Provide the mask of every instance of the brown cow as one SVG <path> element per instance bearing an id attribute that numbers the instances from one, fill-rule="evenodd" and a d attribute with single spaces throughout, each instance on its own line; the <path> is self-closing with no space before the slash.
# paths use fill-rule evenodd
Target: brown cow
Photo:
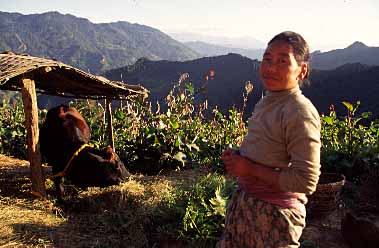
<path id="1" fill-rule="evenodd" d="M 100 150 L 92 147 L 88 145 L 90 138 L 90 130 L 85 120 L 75 108 L 64 105 L 60 105 L 49 110 L 40 131 L 40 146 L 42 155 L 45 157 L 49 165 L 52 166 L 53 180 L 59 197 L 63 195 L 62 177 L 65 177 L 75 185 L 81 188 L 92 186 L 98 186 L 102 187 L 117 184 L 124 180 L 129 174 L 124 165 L 120 159 L 110 146 Z"/>

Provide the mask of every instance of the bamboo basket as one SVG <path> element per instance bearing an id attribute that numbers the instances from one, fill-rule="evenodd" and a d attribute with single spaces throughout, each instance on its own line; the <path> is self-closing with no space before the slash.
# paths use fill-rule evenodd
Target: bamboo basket
<path id="1" fill-rule="evenodd" d="M 332 173 L 322 173 L 319 180 L 316 191 L 309 197 L 309 201 L 307 205 L 307 211 L 309 215 L 314 216 L 320 216 L 325 215 L 331 212 L 336 209 L 341 191 L 345 183 L 345 178 L 342 174 Z"/>

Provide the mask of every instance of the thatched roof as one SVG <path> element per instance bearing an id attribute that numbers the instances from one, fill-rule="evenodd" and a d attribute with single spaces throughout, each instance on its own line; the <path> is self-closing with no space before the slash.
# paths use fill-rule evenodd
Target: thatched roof
<path id="1" fill-rule="evenodd" d="M 0 90 L 21 90 L 21 80 L 25 78 L 34 80 L 36 85 L 36 91 L 40 93 L 58 96 L 77 98 L 102 99 L 106 98 L 115 99 L 124 99 L 128 96 L 138 94 L 147 97 L 149 91 L 140 85 L 130 85 L 115 81 L 111 81 L 101 76 L 96 76 L 81 70 L 58 61 L 22 54 L 17 54 L 10 52 L 0 53 Z"/>

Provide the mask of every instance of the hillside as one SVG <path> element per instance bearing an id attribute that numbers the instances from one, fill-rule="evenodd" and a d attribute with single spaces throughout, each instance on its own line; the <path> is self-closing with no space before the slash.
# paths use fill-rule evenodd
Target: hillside
<path id="1" fill-rule="evenodd" d="M 370 65 L 379 65 L 379 47 L 371 47 L 367 46 L 361 42 L 355 42 L 347 47 L 343 49 L 338 49 L 322 53 L 317 51 L 312 54 L 312 67 L 316 69 L 328 70 L 329 69 L 334 69 L 347 63 L 358 63 Z"/>
<path id="2" fill-rule="evenodd" d="M 237 54 L 228 54 L 228 55 L 209 57 L 183 62 L 157 61 L 150 61 L 145 59 L 141 59 L 134 65 L 108 71 L 105 75 L 110 78 L 116 80 L 122 80 L 128 82 L 140 83 L 152 91 L 150 101 L 162 100 L 178 79 L 180 74 L 186 72 L 190 74 L 190 79 L 195 85 L 195 89 L 205 84 L 207 90 L 200 100 L 208 98 L 210 106 L 219 106 L 221 110 L 225 111 L 229 109 L 233 106 L 242 107 L 242 95 L 244 91 L 245 81 L 251 81 L 254 86 L 253 92 L 249 97 L 246 113 L 249 116 L 255 104 L 260 98 L 262 94 L 262 85 L 258 74 L 259 62 Z M 379 90 L 379 66 L 370 66 L 357 63 L 353 64 L 347 64 L 332 70 L 313 70 L 310 77 L 311 85 L 307 86 L 303 89 L 304 94 L 310 98 L 320 113 L 328 113 L 330 104 L 335 104 L 337 113 L 342 115 L 346 113 L 341 101 L 348 101 L 354 103 L 359 100 L 361 101 L 361 106 L 358 111 L 371 111 L 378 120 L 379 116 L 379 104 L 378 100 Z M 204 76 L 212 67 L 216 74 L 213 80 L 205 81 Z"/>
<path id="3" fill-rule="evenodd" d="M 133 65 L 111 70 L 105 73 L 105 76 L 111 79 L 129 82 L 140 83 L 152 92 L 150 99 L 153 102 L 164 99 L 167 94 L 174 84 L 178 81 L 180 74 L 189 72 L 190 80 L 194 85 L 197 91 L 200 87 L 204 87 L 205 91 L 195 97 L 200 101 L 208 98 L 209 106 L 218 106 L 223 110 L 227 110 L 233 106 L 242 107 L 243 101 L 242 93 L 243 94 L 246 81 L 251 81 L 254 86 L 254 90 L 252 94 L 248 99 L 254 103 L 260 98 L 262 88 L 258 78 L 258 72 L 259 62 L 237 54 L 229 54 L 221 56 L 206 57 L 190 61 L 181 62 L 163 61 L 151 61 L 143 58 Z M 214 79 L 206 81 L 205 76 L 212 68 L 215 72 Z"/>
<path id="4" fill-rule="evenodd" d="M 188 43 L 196 52 L 158 30 L 147 26 L 125 22 L 94 24 L 86 19 L 56 12 L 28 15 L 13 13 L 0 12 L 0 50 L 11 50 L 21 53 L 28 53 L 33 55 L 53 58 L 89 71 L 96 74 L 103 73 L 111 79 L 136 84 L 140 83 L 151 90 L 152 94 L 150 100 L 154 102 L 164 98 L 182 73 L 189 73 L 191 81 L 198 91 L 202 86 L 205 90 L 195 97 L 199 102 L 207 98 L 210 107 L 218 105 L 221 110 L 225 111 L 234 106 L 242 109 L 244 88 L 246 81 L 252 81 L 254 89 L 248 100 L 247 115 L 252 111 L 255 104 L 260 98 L 262 94 L 262 86 L 258 76 L 259 61 L 250 59 L 262 50 L 230 48 L 201 42 L 194 42 Z M 330 104 L 335 104 L 338 111 L 343 111 L 340 101 L 347 101 L 354 102 L 361 99 L 362 104 L 360 110 L 375 112 L 375 116 L 379 117 L 377 98 L 379 86 L 378 80 L 379 52 L 379 47 L 369 47 L 360 42 L 356 42 L 346 48 L 323 53 L 319 52 L 312 53 L 312 65 L 314 69 L 311 75 L 312 86 L 304 89 L 305 94 L 311 98 L 320 112 L 327 112 Z M 205 76 L 212 68 L 217 73 L 212 80 L 205 81 Z M 45 105 L 49 102 L 56 103 L 55 99 L 43 97 L 39 104 Z M 200 58 L 200 53 L 214 56 Z M 236 52 L 215 56 L 217 54 L 226 53 L 228 50 Z"/>
<path id="5" fill-rule="evenodd" d="M 27 53 L 32 55 L 53 58 L 85 70 L 89 70 L 93 73 L 98 73 L 103 70 L 120 67 L 136 62 L 139 58 L 144 57 L 154 60 L 171 60 L 180 61 L 198 58 L 200 55 L 193 51 L 181 43 L 173 39 L 164 33 L 158 30 L 148 26 L 137 24 L 133 24 L 125 21 L 112 23 L 95 24 L 86 19 L 73 16 L 68 14 L 64 15 L 57 12 L 50 12 L 39 14 L 24 15 L 17 13 L 0 12 L 0 51 L 9 50 L 20 53 Z"/>
<path id="6" fill-rule="evenodd" d="M 363 65 L 359 63 L 352 63 L 343 65 L 333 70 L 315 70 L 311 73 L 311 77 L 310 79 L 312 83 L 310 87 L 304 89 L 304 93 L 313 101 L 320 112 L 328 113 L 329 105 L 333 103 L 336 107 L 337 114 L 342 115 L 347 115 L 346 110 L 340 103 L 343 101 L 354 103 L 361 101 L 359 112 L 369 111 L 372 112 L 375 119 L 379 119 L 379 104 L 378 100 L 379 92 L 379 66 L 373 66 Z"/>
<path id="7" fill-rule="evenodd" d="M 358 63 L 370 65 L 379 65 L 379 47 L 371 47 L 367 46 L 361 42 L 356 42 L 343 49 L 338 49 L 322 53 L 323 52 L 317 51 L 313 52 L 311 62 L 312 68 L 323 70 L 334 69 L 342 65 L 349 63 Z M 248 49 L 217 45 L 216 44 L 200 41 L 190 41 L 188 42 L 184 42 L 184 44 L 200 54 L 206 56 L 216 56 L 231 53 L 237 53 L 252 59 L 256 59 L 261 60 L 265 49 Z"/>

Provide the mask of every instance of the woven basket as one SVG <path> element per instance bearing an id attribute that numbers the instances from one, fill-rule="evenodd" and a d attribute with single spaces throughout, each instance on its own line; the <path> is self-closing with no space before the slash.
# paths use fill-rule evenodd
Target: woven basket
<path id="1" fill-rule="evenodd" d="M 322 173 L 320 177 L 318 185 L 316 190 L 313 195 L 309 196 L 309 201 L 307 205 L 308 214 L 312 216 L 316 216 L 325 215 L 336 209 L 339 196 L 341 190 L 345 183 L 345 178 L 343 175 L 334 173 Z"/>

